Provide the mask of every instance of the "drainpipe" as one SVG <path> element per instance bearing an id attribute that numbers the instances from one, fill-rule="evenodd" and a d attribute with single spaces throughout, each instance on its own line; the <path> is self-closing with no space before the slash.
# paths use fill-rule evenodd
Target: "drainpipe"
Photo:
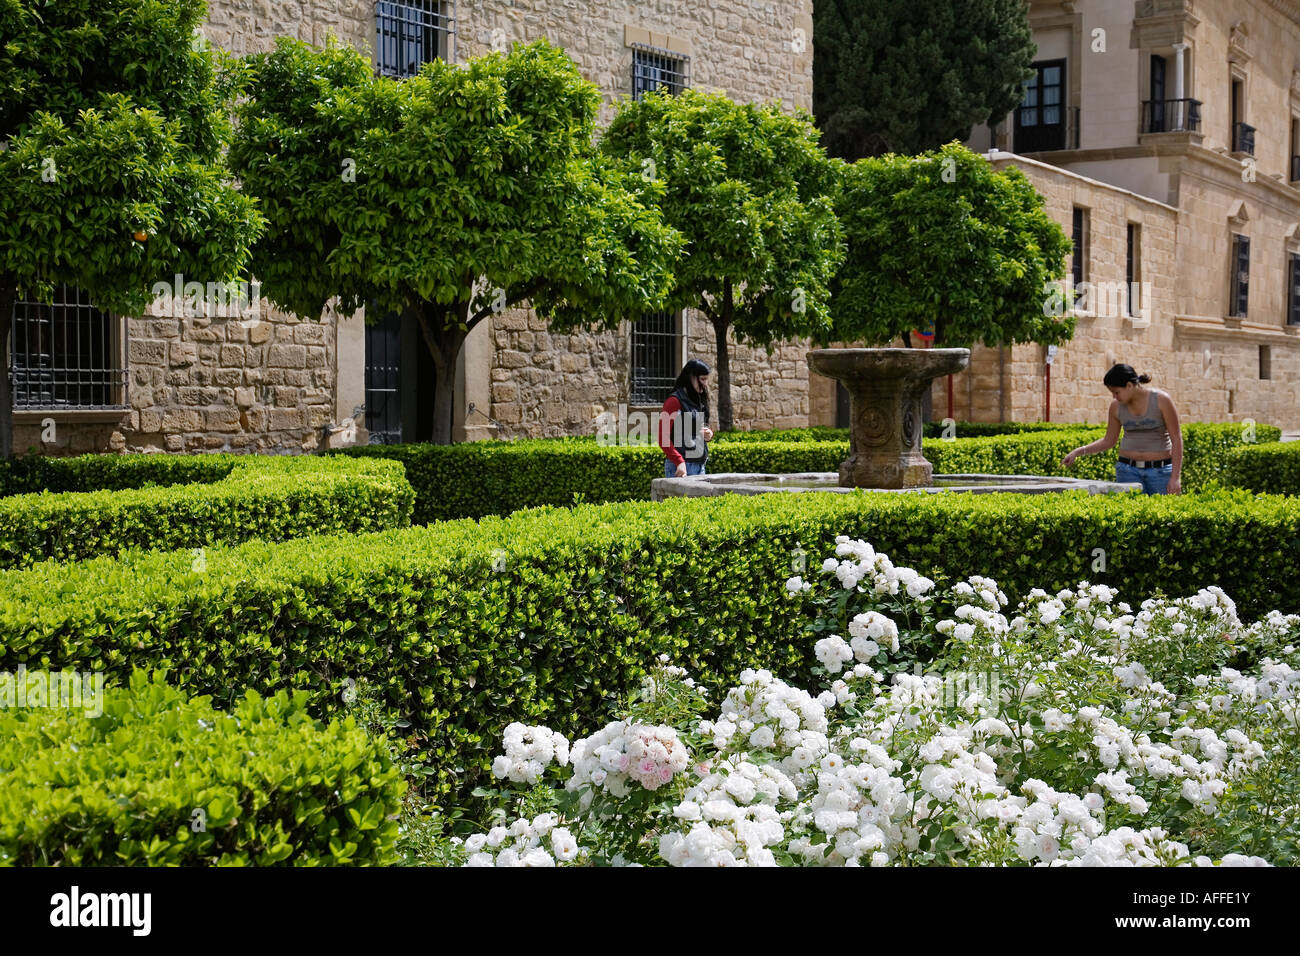
<path id="1" fill-rule="evenodd" d="M 1046 350 L 1045 369 L 1045 411 L 1044 422 L 1051 422 L 1051 369 L 1057 350 L 1057 346 L 1053 345 L 1049 345 Z"/>

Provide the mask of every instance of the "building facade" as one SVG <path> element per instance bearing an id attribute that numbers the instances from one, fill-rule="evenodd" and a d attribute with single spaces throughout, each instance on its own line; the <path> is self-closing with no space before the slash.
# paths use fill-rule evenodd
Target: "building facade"
<path id="1" fill-rule="evenodd" d="M 1026 173 L 1075 244 L 1068 283 L 1073 303 L 1045 295 L 1045 308 L 1072 308 L 1078 320 L 1074 339 L 1061 347 L 974 348 L 970 369 L 934 386 L 934 419 L 1103 421 L 1108 397 L 1100 378 L 1114 361 L 1132 364 L 1171 392 L 1185 420 L 1266 422 L 1300 429 L 1300 50 L 1300 0 L 1029 0 L 1038 54 L 1020 106 L 992 127 L 976 129 L 968 145 Z M 9 352 L 15 402 L 15 450 L 57 454 L 114 450 L 305 452 L 354 442 L 423 440 L 431 433 L 432 367 L 413 327 L 396 316 L 325 315 L 311 322 L 263 308 L 189 310 L 180 289 L 141 317 L 104 316 L 73 289 L 54 307 L 19 304 Z M 377 72 L 401 77 L 433 57 L 456 61 L 545 36 L 564 48 L 603 94 L 602 120 L 612 116 L 616 101 L 655 87 L 716 89 L 742 101 L 772 100 L 812 108 L 812 1 L 492 0 L 475 4 L 434 0 L 210 0 L 206 34 L 214 45 L 241 54 L 267 50 L 281 34 L 323 45 L 331 35 L 371 53 Z M 457 440 L 593 433 L 609 412 L 658 407 L 687 356 L 715 362 L 714 330 L 696 313 L 650 316 L 612 332 L 556 335 L 528 309 L 495 314 L 468 337 L 457 370 L 453 433 Z M 738 428 L 842 424 L 846 411 L 832 381 L 808 372 L 805 343 L 785 343 L 769 353 L 732 344 L 733 401 Z"/>
<path id="2" fill-rule="evenodd" d="M 1069 284 L 1085 284 L 1074 339 L 1056 350 L 1050 369 L 1042 346 L 976 350 L 970 370 L 954 378 L 955 418 L 1042 419 L 1050 402 L 1052 420 L 1103 422 L 1108 396 L 1100 380 L 1112 361 L 1130 363 L 1172 394 L 1185 420 L 1270 422 L 1292 430 L 1300 426 L 1300 174 L 1300 2 L 1293 0 L 1033 0 L 1029 10 L 1039 51 L 1020 106 L 994 128 L 978 130 L 970 146 L 995 150 L 993 163 L 1019 165 L 1045 197 L 1049 211 L 1076 239 Z"/>
<path id="3" fill-rule="evenodd" d="M 181 290 L 140 317 L 102 316 L 72 289 L 53 308 L 29 302 L 18 306 L 9 366 L 15 382 L 15 450 L 57 454 L 111 450 L 306 452 L 352 442 L 422 440 L 432 432 L 432 367 L 412 324 L 397 317 L 326 314 L 311 322 L 262 307 L 190 309 Z M 782 100 L 788 107 L 812 108 L 812 1 L 710 0 L 696 4 L 630 0 L 441 2 L 437 0 L 210 0 L 206 36 L 215 46 L 241 55 L 270 49 L 278 35 L 323 45 L 333 36 L 371 54 L 377 73 L 402 77 L 435 57 L 455 62 L 544 36 L 565 49 L 603 95 L 602 122 L 612 117 L 616 100 L 662 86 L 722 91 L 740 101 Z M 599 415 L 623 405 L 658 407 L 687 356 L 714 362 L 713 330 L 696 314 L 660 315 L 601 334 L 555 335 L 529 310 L 513 310 L 480 324 L 465 344 L 457 372 L 454 436 L 459 439 L 594 433 Z M 791 343 L 769 354 L 732 345 L 736 419 L 751 428 L 807 424 L 808 372 L 802 347 Z"/>

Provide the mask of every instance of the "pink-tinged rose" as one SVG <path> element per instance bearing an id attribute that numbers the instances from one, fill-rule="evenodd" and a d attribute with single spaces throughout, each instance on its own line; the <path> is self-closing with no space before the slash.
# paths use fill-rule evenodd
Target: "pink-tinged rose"
<path id="1" fill-rule="evenodd" d="M 618 764 L 619 770 L 622 772 L 626 772 L 630 764 L 630 757 L 626 754 L 624 754 L 619 757 Z"/>
<path id="2" fill-rule="evenodd" d="M 668 766 L 662 766 L 659 771 L 659 778 L 661 782 L 665 783 L 672 779 L 673 773 L 672 768 Z"/>
<path id="3" fill-rule="evenodd" d="M 649 759 L 640 761 L 639 768 L 640 773 L 648 777 L 653 777 L 657 771 L 654 762 Z"/>
<path id="4" fill-rule="evenodd" d="M 711 765 L 708 763 L 701 763 L 696 766 L 697 773 L 703 776 L 709 774 Z"/>

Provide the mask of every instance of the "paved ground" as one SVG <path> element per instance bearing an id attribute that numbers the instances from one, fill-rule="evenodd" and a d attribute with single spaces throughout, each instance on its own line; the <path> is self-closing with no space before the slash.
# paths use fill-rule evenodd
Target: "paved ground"
<path id="1" fill-rule="evenodd" d="M 1287 442 L 1300 440 L 1300 432 L 1294 431 L 1289 432 L 1285 431 L 1281 434 L 1280 440 L 1283 442 Z"/>

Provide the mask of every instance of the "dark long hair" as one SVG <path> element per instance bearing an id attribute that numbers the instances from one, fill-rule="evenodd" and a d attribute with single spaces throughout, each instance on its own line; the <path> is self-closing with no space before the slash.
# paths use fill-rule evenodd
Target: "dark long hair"
<path id="1" fill-rule="evenodd" d="M 1103 380 L 1104 386 L 1119 388 L 1132 383 L 1146 384 L 1152 380 L 1150 375 L 1146 374 L 1139 375 L 1129 364 L 1115 364 L 1106 374 Z"/>
<path id="2" fill-rule="evenodd" d="M 709 366 L 701 360 L 691 359 L 686 363 L 676 379 L 674 385 L 674 394 L 679 393 L 701 410 L 705 423 L 710 414 L 708 389 L 698 392 L 694 389 L 692 378 L 698 375 L 706 376 L 711 373 Z"/>

